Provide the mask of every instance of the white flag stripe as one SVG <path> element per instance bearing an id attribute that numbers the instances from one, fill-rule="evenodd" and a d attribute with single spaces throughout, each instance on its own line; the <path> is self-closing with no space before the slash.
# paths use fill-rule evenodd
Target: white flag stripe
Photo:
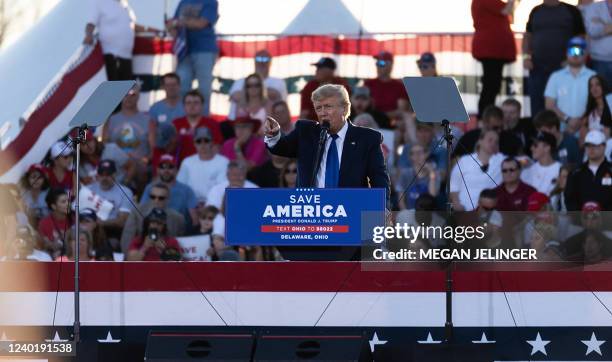
<path id="1" fill-rule="evenodd" d="M 318 326 L 369 326 L 436 327 L 444 324 L 444 312 L 445 294 L 441 292 L 429 293 L 378 293 L 374 292 L 340 293 L 334 298 L 333 292 L 210 292 L 205 292 L 206 299 L 198 292 L 81 292 L 81 321 L 85 326 L 104 325 L 223 325 L 217 313 L 230 325 L 293 326 L 312 326 L 321 317 Z M 469 293 L 459 292 L 454 294 L 454 324 L 458 327 L 514 327 L 513 312 L 518 327 L 611 327 L 612 323 L 609 313 L 590 292 L 561 293 L 507 293 L 508 303 L 503 293 Z M 8 292 L 0 300 L 0 311 L 12 311 L 0 317 L 0 325 L 52 325 L 55 297 L 55 292 Z M 56 325 L 73 325 L 73 292 L 60 292 L 56 316 Z"/>
<path id="2" fill-rule="evenodd" d="M 140 74 L 161 75 L 171 72 L 175 72 L 176 68 L 176 57 L 172 54 L 162 54 L 158 55 L 135 55 L 133 58 L 133 71 L 136 75 Z"/>
<path id="3" fill-rule="evenodd" d="M 270 74 L 275 77 L 284 78 L 313 75 L 315 68 L 311 64 L 317 61 L 321 56 L 330 56 L 336 60 L 338 64 L 337 75 L 344 77 L 371 78 L 377 76 L 373 58 L 369 55 L 332 55 L 324 53 L 295 53 L 295 54 L 279 56 L 273 58 Z M 482 65 L 468 52 L 441 52 L 435 54 L 439 74 L 449 74 L 471 76 L 482 76 Z M 175 57 L 171 54 L 163 54 L 161 55 L 135 55 L 133 59 L 133 69 L 135 74 L 141 74 L 162 75 L 168 72 L 175 71 Z M 241 79 L 254 72 L 253 58 L 240 58 L 225 56 L 218 59 L 213 72 L 215 76 L 227 79 Z M 393 77 L 399 78 L 407 76 L 420 75 L 416 62 L 419 56 L 415 55 L 402 55 L 394 57 Z M 503 75 L 521 78 L 526 75 L 521 63 L 516 61 L 505 66 Z"/>
<path id="4" fill-rule="evenodd" d="M 376 71 L 373 58 L 369 55 L 352 55 L 348 54 L 334 55 L 323 53 L 295 53 L 295 54 L 279 56 L 273 58 L 270 72 L 271 76 L 283 78 L 305 75 L 313 75 L 315 68 L 311 64 L 317 61 L 320 57 L 325 56 L 332 57 L 338 64 L 337 75 L 344 77 L 372 78 L 376 76 Z M 471 76 L 482 76 L 482 65 L 468 52 L 436 52 L 437 69 L 440 74 L 451 74 Z M 243 78 L 254 71 L 253 58 L 237 58 L 225 56 L 218 60 L 213 73 L 221 78 L 232 79 Z M 402 55 L 394 57 L 393 77 L 400 78 L 406 76 L 420 74 L 416 62 L 419 57 L 418 55 Z M 526 74 L 520 62 L 514 62 L 508 64 L 504 69 L 504 75 L 521 78 Z"/>

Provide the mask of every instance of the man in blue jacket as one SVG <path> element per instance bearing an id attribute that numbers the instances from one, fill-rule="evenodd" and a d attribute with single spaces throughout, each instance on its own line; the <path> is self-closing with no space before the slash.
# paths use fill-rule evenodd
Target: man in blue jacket
<path id="1" fill-rule="evenodd" d="M 265 143 L 273 154 L 298 159 L 298 187 L 337 188 L 359 188 L 363 187 L 384 188 L 388 199 L 390 183 L 381 147 L 382 135 L 378 132 L 369 128 L 355 126 L 347 120 L 350 113 L 350 102 L 347 90 L 341 85 L 329 84 L 318 87 L 311 95 L 318 121 L 306 120 L 299 120 L 293 132 L 281 137 L 279 123 L 269 116 L 264 125 Z M 322 123 L 328 120 L 330 127 L 325 142 L 325 147 L 318 163 L 314 162 Z M 310 183 L 314 170 L 316 173 L 315 184 Z"/>

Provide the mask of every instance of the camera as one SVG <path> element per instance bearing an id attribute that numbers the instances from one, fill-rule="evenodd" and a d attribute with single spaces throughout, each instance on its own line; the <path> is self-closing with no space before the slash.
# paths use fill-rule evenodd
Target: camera
<path id="1" fill-rule="evenodd" d="M 149 239 L 155 242 L 159 240 L 159 236 L 158 231 L 153 229 L 149 231 L 148 236 Z"/>

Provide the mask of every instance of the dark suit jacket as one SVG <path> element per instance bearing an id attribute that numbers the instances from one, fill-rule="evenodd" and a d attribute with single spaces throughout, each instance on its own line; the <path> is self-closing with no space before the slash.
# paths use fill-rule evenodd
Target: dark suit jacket
<path id="1" fill-rule="evenodd" d="M 390 191 L 389 187 L 390 183 L 381 147 L 382 141 L 382 134 L 369 128 L 356 126 L 349 122 L 343 147 L 339 179 L 339 188 L 357 188 L 368 187 L 385 189 L 387 200 L 389 199 Z M 280 138 L 275 147 L 269 148 L 272 153 L 283 157 L 298 158 L 298 187 L 314 187 L 309 183 L 312 175 L 315 155 L 321 129 L 318 122 L 307 120 L 298 120 L 292 133 Z"/>

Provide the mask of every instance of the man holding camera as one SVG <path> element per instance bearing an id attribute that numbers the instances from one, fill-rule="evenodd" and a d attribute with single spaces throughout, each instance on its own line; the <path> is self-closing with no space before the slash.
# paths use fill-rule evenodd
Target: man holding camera
<path id="1" fill-rule="evenodd" d="M 121 237 L 121 249 L 127 255 L 130 245 L 134 238 L 143 232 L 143 223 L 145 216 L 151 213 L 153 209 L 157 208 L 163 210 L 166 215 L 166 225 L 167 235 L 173 237 L 185 235 L 185 227 L 186 225 L 184 216 L 178 212 L 168 207 L 168 201 L 171 197 L 170 191 L 166 184 L 158 182 L 151 186 L 149 196 L 149 201 L 143 201 L 140 205 L 138 210 L 133 210 L 130 214 L 125 224 Z"/>
<path id="2" fill-rule="evenodd" d="M 154 208 L 143 221 L 143 234 L 133 239 L 129 247 L 129 251 L 127 257 L 127 261 L 148 261 L 177 260 L 181 259 L 180 250 L 178 241 L 174 238 L 167 236 L 166 218 L 167 220 L 166 212 L 160 208 Z"/>

